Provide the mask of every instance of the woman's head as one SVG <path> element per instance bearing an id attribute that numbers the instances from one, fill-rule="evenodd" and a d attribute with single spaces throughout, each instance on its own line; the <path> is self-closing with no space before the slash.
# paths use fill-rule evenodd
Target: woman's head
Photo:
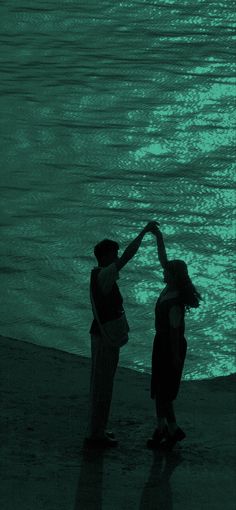
<path id="1" fill-rule="evenodd" d="M 189 276 L 188 271 L 187 264 L 182 260 L 176 259 L 167 262 L 164 271 L 164 280 L 167 284 L 177 288 L 183 301 L 187 308 L 198 307 L 201 297 L 192 282 Z"/>
<path id="2" fill-rule="evenodd" d="M 181 282 L 182 281 L 188 277 L 188 271 L 186 263 L 184 261 L 176 259 L 177 260 L 174 260 L 168 261 L 165 267 L 164 272 L 164 279 L 167 283 L 171 283 L 178 287 Z"/>

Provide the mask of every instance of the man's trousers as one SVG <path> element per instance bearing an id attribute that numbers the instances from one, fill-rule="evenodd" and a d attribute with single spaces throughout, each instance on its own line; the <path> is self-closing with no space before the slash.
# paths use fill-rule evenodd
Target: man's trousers
<path id="1" fill-rule="evenodd" d="M 115 347 L 99 335 L 95 335 L 91 334 L 91 363 L 90 398 L 89 436 L 95 438 L 104 437 L 104 435 L 107 425 L 112 397 L 113 387 L 113 383 L 115 374 L 119 359 L 119 347 Z"/>

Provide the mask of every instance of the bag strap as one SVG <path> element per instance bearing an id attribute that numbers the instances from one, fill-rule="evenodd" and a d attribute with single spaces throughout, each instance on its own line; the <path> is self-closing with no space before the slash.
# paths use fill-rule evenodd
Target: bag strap
<path id="1" fill-rule="evenodd" d="M 95 318 L 97 321 L 102 334 L 103 335 L 105 334 L 104 330 L 99 319 L 96 307 L 93 296 L 91 287 L 90 290 L 90 298 L 92 306 L 93 313 Z"/>

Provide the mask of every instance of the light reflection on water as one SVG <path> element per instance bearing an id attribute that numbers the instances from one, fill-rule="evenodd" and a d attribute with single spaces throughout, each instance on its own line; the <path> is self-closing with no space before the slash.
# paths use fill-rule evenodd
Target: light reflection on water
<path id="1" fill-rule="evenodd" d="M 234 260 L 232 246 L 234 234 L 233 217 L 234 192 L 232 188 L 234 167 L 233 152 L 235 142 L 233 125 L 234 89 L 234 63 L 232 40 L 233 5 L 226 0 L 220 3 L 214 1 L 158 2 L 123 1 L 118 4 L 110 1 L 95 5 L 88 2 L 66 1 L 58 8 L 53 1 L 27 1 L 20 7 L 1 5 L 2 32 L 1 129 L 3 144 L 1 178 L 1 278 L 2 300 L 0 330 L 3 334 L 89 356 L 89 325 L 91 318 L 88 289 L 89 274 L 93 263 L 93 245 L 104 236 L 118 239 L 122 250 L 148 219 L 157 218 L 161 223 L 166 241 L 169 258 L 184 258 L 189 265 L 190 273 L 204 298 L 201 308 L 187 315 L 188 354 L 185 378 L 209 377 L 234 372 L 233 304 L 235 300 L 232 270 Z M 122 364 L 141 370 L 149 370 L 153 335 L 155 301 L 163 285 L 154 242 L 151 236 L 147 236 L 137 256 L 122 272 L 120 281 L 131 328 L 130 342 L 121 355 Z"/>

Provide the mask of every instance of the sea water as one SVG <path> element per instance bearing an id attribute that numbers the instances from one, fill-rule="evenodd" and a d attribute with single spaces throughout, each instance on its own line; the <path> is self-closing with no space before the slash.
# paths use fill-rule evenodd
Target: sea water
<path id="1" fill-rule="evenodd" d="M 89 329 L 92 317 L 89 299 L 89 276 L 95 261 L 93 253 L 94 244 L 106 237 L 118 240 L 121 253 L 149 220 L 155 219 L 160 222 L 169 258 L 182 258 L 187 262 L 191 278 L 203 296 L 200 308 L 186 315 L 188 350 L 184 378 L 193 379 L 229 374 L 234 371 L 234 312 L 235 288 L 233 274 L 233 212 L 234 200 L 233 183 L 235 134 L 233 120 L 235 104 L 235 68 L 233 29 L 235 5 L 231 0 L 123 0 L 61 0 L 11 0 L 0 4 L 1 70 L 0 124 L 1 134 L 1 229 L 0 254 L 1 301 L 0 334 L 86 356 L 90 356 Z M 149 372 L 154 331 L 154 310 L 157 297 L 164 284 L 153 235 L 147 234 L 136 257 L 121 271 L 119 283 L 131 329 L 129 344 L 121 350 L 121 365 Z"/>

